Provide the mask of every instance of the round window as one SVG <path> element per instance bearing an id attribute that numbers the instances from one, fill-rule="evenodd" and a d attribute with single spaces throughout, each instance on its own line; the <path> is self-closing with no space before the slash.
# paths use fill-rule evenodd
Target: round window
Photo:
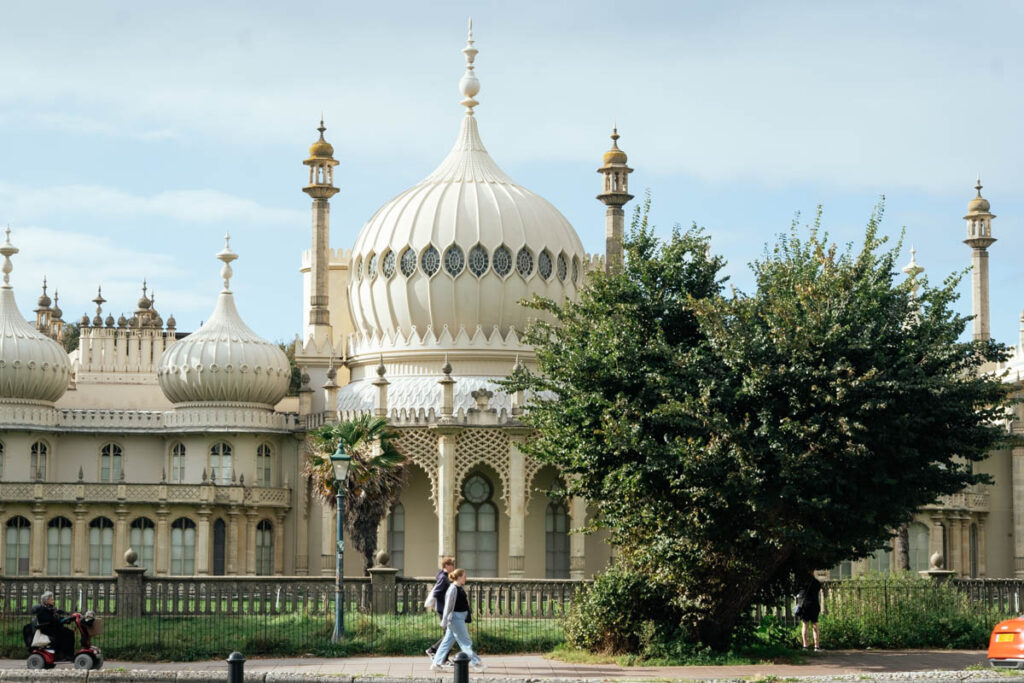
<path id="1" fill-rule="evenodd" d="M 482 503 L 490 499 L 491 495 L 491 485 L 485 478 L 479 475 L 472 475 L 465 483 L 463 489 L 464 498 L 469 502 L 477 504 Z"/>

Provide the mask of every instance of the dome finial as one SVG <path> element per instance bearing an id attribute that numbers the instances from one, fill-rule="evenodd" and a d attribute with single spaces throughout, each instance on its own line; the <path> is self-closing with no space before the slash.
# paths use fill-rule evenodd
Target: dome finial
<path id="1" fill-rule="evenodd" d="M 10 242 L 10 229 L 9 224 L 5 231 L 5 241 L 0 248 L 0 252 L 4 257 L 4 262 L 2 267 L 3 277 L 3 289 L 10 289 L 10 274 L 14 268 L 9 256 L 19 253 L 19 249 Z"/>
<path id="2" fill-rule="evenodd" d="M 317 129 L 320 134 L 320 140 L 324 142 L 324 134 L 326 130 L 324 123 L 324 115 L 322 110 L 321 114 L 319 127 Z"/>
<path id="3" fill-rule="evenodd" d="M 980 171 L 977 176 L 977 179 L 975 188 L 977 192 L 977 197 L 981 198 L 981 190 L 983 186 L 982 186 L 980 178 Z"/>
<path id="4" fill-rule="evenodd" d="M 466 70 L 460 81 L 460 90 L 464 98 L 461 103 L 466 109 L 468 117 L 474 115 L 473 108 L 480 103 L 474 98 L 480 89 L 480 84 L 475 74 L 474 60 L 479 51 L 474 46 L 472 27 L 472 21 L 470 17 L 468 30 L 467 43 L 462 51 L 466 59 Z"/>
<path id="5" fill-rule="evenodd" d="M 225 264 L 221 270 L 221 276 L 224 281 L 224 292 L 230 292 L 230 279 L 233 274 L 230 264 L 233 260 L 237 259 L 238 255 L 231 251 L 230 246 L 230 234 L 225 234 L 225 247 L 215 256 Z"/>

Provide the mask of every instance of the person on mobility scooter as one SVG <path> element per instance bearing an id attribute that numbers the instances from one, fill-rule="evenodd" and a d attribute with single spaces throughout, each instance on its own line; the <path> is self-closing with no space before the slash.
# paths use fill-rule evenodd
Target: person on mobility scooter
<path id="1" fill-rule="evenodd" d="M 102 621 L 96 618 L 92 611 L 87 611 L 84 615 L 77 612 L 71 614 L 58 610 L 54 606 L 54 593 L 47 591 L 41 595 L 40 604 L 32 608 L 32 621 L 23 628 L 23 636 L 30 653 L 27 662 L 28 669 L 53 668 L 58 661 L 73 661 L 75 669 L 100 669 L 103 664 L 103 658 L 99 649 L 91 644 L 91 636 L 98 635 L 102 632 Z M 63 623 L 73 623 L 81 635 L 81 647 L 75 652 L 75 637 L 72 631 L 63 627 Z"/>

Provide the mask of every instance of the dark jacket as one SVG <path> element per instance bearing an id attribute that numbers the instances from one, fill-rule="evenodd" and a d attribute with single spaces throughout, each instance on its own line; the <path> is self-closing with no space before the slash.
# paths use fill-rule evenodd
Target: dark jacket
<path id="1" fill-rule="evenodd" d="M 42 604 L 38 604 L 32 607 L 32 616 L 38 629 L 52 638 L 57 637 L 60 631 L 65 630 L 61 625 L 61 616 L 55 608 Z"/>
<path id="2" fill-rule="evenodd" d="M 436 582 L 431 592 L 435 602 L 435 609 L 439 615 L 443 614 L 444 608 L 445 598 L 450 581 L 447 573 L 443 568 L 437 573 Z"/>
<path id="3" fill-rule="evenodd" d="M 819 596 L 821 588 L 820 582 L 815 578 L 811 576 L 803 586 L 797 596 L 796 605 L 795 616 L 802 617 L 816 617 L 820 612 Z"/>

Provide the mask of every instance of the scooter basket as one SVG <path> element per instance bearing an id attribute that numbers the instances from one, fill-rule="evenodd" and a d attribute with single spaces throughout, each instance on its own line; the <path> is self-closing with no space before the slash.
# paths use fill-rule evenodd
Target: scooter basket
<path id="1" fill-rule="evenodd" d="M 103 632 L 103 621 L 101 617 L 96 617 L 89 623 L 83 623 L 90 637 L 101 635 Z"/>

